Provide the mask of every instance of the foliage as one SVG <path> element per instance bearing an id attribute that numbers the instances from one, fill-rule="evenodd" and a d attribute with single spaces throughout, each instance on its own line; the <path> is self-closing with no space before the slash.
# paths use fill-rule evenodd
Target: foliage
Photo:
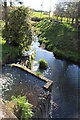
<path id="1" fill-rule="evenodd" d="M 48 20 L 44 19 L 46 20 L 40 21 L 40 22 L 36 24 L 36 27 L 40 29 L 39 36 L 41 43 L 44 43 L 44 40 L 45 42 L 46 40 L 45 44 L 48 46 L 46 48 L 51 51 L 54 51 L 55 46 L 57 49 L 57 50 L 61 51 L 60 54 L 60 56 L 63 50 L 64 52 L 64 54 L 62 54 L 63 58 L 67 58 L 65 57 L 63 56 L 66 55 L 65 50 L 68 54 L 68 59 L 72 57 L 73 62 L 74 61 L 78 61 L 77 62 L 79 61 L 79 56 L 80 58 L 79 54 L 78 56 L 76 55 L 80 53 L 79 52 L 80 49 L 77 48 L 79 48 L 78 43 L 79 45 L 79 38 L 78 34 L 80 30 L 76 28 L 75 28 L 69 24 L 65 23 L 61 24 L 56 22 L 52 22 Z M 57 54 L 58 54 L 58 52 L 54 52 Z M 44 39 L 42 38 L 45 38 L 45 40 Z M 74 54 L 74 58 L 73 56 Z"/>
<path id="2" fill-rule="evenodd" d="M 78 53 L 75 51 L 71 52 L 73 51 L 68 51 L 64 50 L 66 51 L 59 50 L 56 48 L 54 48 L 53 52 L 57 58 L 64 59 L 64 58 L 68 60 L 69 59 L 71 61 L 75 60 L 73 61 L 79 63 L 80 63 L 79 60 L 80 62 L 80 57 L 79 53 Z"/>
<path id="3" fill-rule="evenodd" d="M 29 69 L 31 69 L 32 65 L 31 67 L 32 63 L 31 56 L 29 56 Z"/>
<path id="4" fill-rule="evenodd" d="M 53 51 L 53 44 L 49 44 L 47 47 L 47 50 Z"/>
<path id="5" fill-rule="evenodd" d="M 54 13 L 57 17 L 57 21 L 59 16 L 61 17 L 61 23 L 62 21 L 62 17 L 67 17 L 67 22 L 71 22 L 70 21 L 70 18 L 72 18 L 71 23 L 72 21 L 72 25 L 74 21 L 74 17 L 76 20 L 75 21 L 76 25 L 80 24 L 78 22 L 80 21 L 78 21 L 80 17 L 80 1 L 78 2 L 61 2 L 57 4 L 56 5 L 56 9 Z M 68 20 L 69 17 L 69 21 Z"/>
<path id="6" fill-rule="evenodd" d="M 10 60 L 12 60 L 16 58 L 21 55 L 21 47 L 16 47 L 6 44 L 6 40 L 2 38 L 2 35 L 0 35 L 1 41 L 0 48 L 2 44 L 2 64 L 3 64 L 9 61 Z M 5 24 L 4 21 L 1 21 L 1 26 L 3 29 Z"/>
<path id="7" fill-rule="evenodd" d="M 20 47 L 16 47 L 9 45 L 5 43 L 5 40 L 2 40 L 2 62 L 3 64 L 9 61 L 9 60 L 13 60 L 17 58 L 17 57 L 21 55 L 21 48 Z"/>
<path id="8" fill-rule="evenodd" d="M 36 73 L 38 76 L 42 76 L 42 73 L 40 72 L 36 72 Z"/>
<path id="9" fill-rule="evenodd" d="M 44 59 L 40 59 L 39 62 L 39 68 L 42 69 L 47 69 L 48 65 L 48 64 Z"/>
<path id="10" fill-rule="evenodd" d="M 35 60 L 36 52 L 35 50 L 31 57 L 32 60 Z"/>
<path id="11" fill-rule="evenodd" d="M 4 27 L 2 34 L 3 32 L 3 38 L 5 38 L 8 42 L 10 44 L 17 45 L 21 45 L 22 43 L 25 47 L 27 45 L 25 44 L 30 44 L 31 42 L 31 38 L 32 36 L 31 31 L 30 16 L 30 12 L 29 8 L 20 7 L 16 7 L 16 8 L 12 10 L 9 14 L 8 19 L 8 25 L 7 32 L 5 28 Z"/>
<path id="12" fill-rule="evenodd" d="M 32 117 L 33 113 L 32 110 L 32 106 L 29 102 L 28 104 L 28 100 L 26 100 L 26 96 L 21 97 L 20 95 L 17 97 L 13 96 L 11 97 L 12 101 L 16 103 L 16 108 L 18 108 L 18 105 L 20 107 L 21 111 L 21 119 L 26 119 L 27 120 Z"/>

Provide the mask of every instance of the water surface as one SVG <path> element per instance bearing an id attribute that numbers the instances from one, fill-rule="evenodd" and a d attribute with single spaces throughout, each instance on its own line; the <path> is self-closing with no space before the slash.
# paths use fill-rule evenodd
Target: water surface
<path id="1" fill-rule="evenodd" d="M 53 53 L 38 47 L 36 50 L 36 56 L 35 61 L 34 61 L 32 70 L 35 71 L 39 71 L 46 77 L 52 80 L 53 80 L 53 84 L 52 88 L 51 99 L 55 101 L 59 106 L 59 108 L 58 109 L 54 111 L 54 110 L 51 105 L 50 117 L 55 118 L 78 118 L 79 108 L 78 110 L 79 106 L 79 100 L 80 84 L 79 80 L 80 76 L 80 69 L 77 65 L 69 63 L 69 61 L 61 60 L 55 58 Z M 48 66 L 47 70 L 43 70 L 43 71 L 39 69 L 39 65 L 38 63 L 40 58 L 42 58 L 48 62 Z"/>
<path id="2" fill-rule="evenodd" d="M 1 83 L 2 91 L 2 98 L 9 100 L 10 100 L 10 99 L 12 95 L 16 96 L 20 95 L 24 96 L 23 95 L 27 96 L 28 101 L 34 105 L 35 106 L 37 106 L 38 101 L 38 97 L 40 93 L 44 93 L 44 92 L 43 88 L 42 88 L 45 83 L 45 82 L 42 81 L 34 76 L 33 76 L 30 74 L 18 68 L 14 67 L 3 66 L 2 69 L 2 78 L 0 82 Z"/>

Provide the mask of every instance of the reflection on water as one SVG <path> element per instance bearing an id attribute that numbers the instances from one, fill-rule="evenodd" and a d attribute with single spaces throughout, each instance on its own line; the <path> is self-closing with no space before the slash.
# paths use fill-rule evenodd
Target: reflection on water
<path id="1" fill-rule="evenodd" d="M 52 99 L 59 105 L 59 109 L 53 112 L 53 111 L 52 107 L 51 110 L 52 108 L 51 117 L 56 118 L 78 118 L 78 110 L 79 112 L 78 106 L 79 98 L 78 100 L 79 95 L 78 93 L 80 92 L 78 92 L 80 89 L 80 85 L 79 78 L 80 78 L 79 74 L 80 76 L 79 72 L 80 74 L 80 69 L 77 65 L 71 64 L 68 62 L 63 60 L 59 60 L 55 58 L 52 52 L 48 52 L 47 50 L 43 50 L 42 48 L 38 48 L 37 50 L 36 48 L 36 56 L 35 61 L 37 61 L 33 63 L 33 67 L 32 70 L 34 71 L 38 71 L 42 72 L 44 76 L 52 80 L 53 80 L 52 95 L 51 99 Z M 43 71 L 39 69 L 38 64 L 39 59 L 40 59 L 42 58 L 48 62 L 48 66 L 47 70 L 43 70 Z"/>
<path id="2" fill-rule="evenodd" d="M 2 66 L 2 80 L 0 82 L 1 82 L 2 92 L 2 96 L 4 99 L 8 99 L 9 100 L 13 94 L 14 96 L 21 95 L 26 95 L 28 100 L 29 100 L 29 102 L 33 104 L 35 106 L 36 106 L 38 101 L 38 97 L 40 93 L 44 92 L 44 89 L 43 91 L 42 87 L 45 83 L 42 81 L 41 81 L 37 78 L 31 75 L 30 74 L 23 71 L 17 68 L 13 67 L 4 66 L 3 68 Z"/>

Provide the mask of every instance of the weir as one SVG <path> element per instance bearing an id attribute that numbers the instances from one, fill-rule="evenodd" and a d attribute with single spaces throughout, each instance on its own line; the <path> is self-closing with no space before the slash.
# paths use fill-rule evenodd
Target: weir
<path id="1" fill-rule="evenodd" d="M 23 66 L 19 64 L 8 64 L 6 67 L 8 66 L 12 68 L 10 69 L 14 68 L 18 69 L 17 68 L 22 70 L 22 72 L 23 70 L 22 75 L 24 71 L 25 72 L 31 74 L 33 77 L 38 78 L 39 83 L 40 81 L 45 83 L 41 86 L 45 89 L 46 89 L 47 93 L 46 91 L 43 95 L 39 94 L 38 97 L 39 95 L 39 101 L 37 102 L 39 102 L 36 107 L 36 108 L 37 109 L 33 108 L 34 114 L 33 118 L 34 118 L 36 117 L 34 116 L 39 117 L 39 113 L 40 114 L 43 116 L 45 116 L 45 115 L 47 111 L 46 110 L 50 109 L 45 107 L 48 106 L 49 106 L 50 96 L 51 96 L 49 92 L 50 89 L 53 83 L 54 82 L 42 76 L 37 75 L 35 72 L 33 72 L 29 69 L 24 66 Z M 6 118 L 11 118 L 9 119 L 14 118 L 16 120 L 17 120 L 17 117 L 9 110 L 4 102 L 4 101 L 1 100 L 0 103 L 1 107 L 0 111 L 1 115 L 1 119 Z M 35 96 L 35 95 L 33 92 L 34 96 L 33 99 Z M 46 112 L 41 112 L 44 111 Z M 8 70 L 7 72 L 9 72 Z"/>
<path id="2" fill-rule="evenodd" d="M 45 82 L 47 83 L 42 87 L 44 88 L 48 90 L 50 90 L 48 89 L 52 86 L 53 82 L 53 81 L 46 78 L 42 76 L 37 75 L 37 74 L 26 67 L 23 66 L 19 64 L 8 64 L 8 66 L 15 67 L 17 67 L 25 71 L 26 71 L 31 74 Z"/>

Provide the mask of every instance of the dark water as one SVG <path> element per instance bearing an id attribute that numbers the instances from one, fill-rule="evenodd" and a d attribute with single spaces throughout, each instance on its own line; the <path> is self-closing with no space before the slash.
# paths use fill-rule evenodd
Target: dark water
<path id="1" fill-rule="evenodd" d="M 58 109 L 56 110 L 54 110 L 53 106 L 50 106 L 50 117 L 55 118 L 76 118 L 80 117 L 79 111 L 80 105 L 79 97 L 80 89 L 80 80 L 79 82 L 80 74 L 80 69 L 77 65 L 73 64 L 71 64 L 67 61 L 61 60 L 56 59 L 53 54 L 53 53 L 38 47 L 36 47 L 36 46 L 40 44 L 35 44 L 35 42 L 34 42 L 32 46 L 32 49 L 36 49 L 36 58 L 33 64 L 32 70 L 34 71 L 38 71 L 42 72 L 44 76 L 52 80 L 53 80 L 53 84 L 52 88 L 51 99 L 52 100 L 58 104 Z M 41 88 L 45 83 L 39 80 L 33 76 L 19 69 L 15 68 L 8 67 L 6 66 L 2 67 L 2 78 L 0 82 L 2 87 L 2 94 L 3 98 L 8 99 L 13 95 L 17 96 L 17 95 L 21 94 L 22 95 L 26 95 L 29 100 L 32 104 L 37 105 L 37 99 L 39 94 L 45 91 Z M 40 71 L 39 68 L 38 62 L 41 58 L 45 59 L 48 63 L 48 69 L 46 70 Z"/>
<path id="2" fill-rule="evenodd" d="M 36 58 L 34 64 L 33 62 L 33 66 L 32 70 L 34 71 L 38 71 L 42 72 L 44 76 L 52 80 L 53 80 L 52 92 L 51 99 L 57 103 L 59 107 L 58 109 L 54 111 L 54 110 L 51 105 L 50 116 L 53 118 L 78 118 L 79 116 L 79 98 L 80 86 L 80 82 L 79 80 L 80 76 L 79 72 L 80 74 L 80 69 L 77 65 L 73 64 L 71 64 L 67 61 L 61 60 L 56 59 L 53 54 L 52 52 L 47 52 L 49 51 L 44 50 L 41 48 L 37 48 L 36 51 Z M 48 69 L 43 71 L 39 70 L 39 67 L 38 62 L 40 58 L 41 60 L 41 58 L 45 59 L 48 63 Z"/>
<path id="3" fill-rule="evenodd" d="M 27 96 L 27 98 L 31 104 L 32 103 L 35 107 L 37 105 L 38 101 L 38 97 L 40 93 L 44 93 L 44 92 L 43 88 L 42 88 L 45 83 L 45 82 L 42 81 L 28 73 L 20 69 L 13 67 L 3 66 L 2 69 L 2 79 L 0 81 L 2 89 L 2 98 L 9 100 L 10 100 L 11 96 L 14 95 L 14 96 L 23 95 Z"/>

